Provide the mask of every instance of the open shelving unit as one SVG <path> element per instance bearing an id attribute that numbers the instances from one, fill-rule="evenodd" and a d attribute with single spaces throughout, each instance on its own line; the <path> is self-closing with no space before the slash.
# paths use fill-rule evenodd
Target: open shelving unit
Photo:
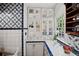
<path id="1" fill-rule="evenodd" d="M 67 3 L 65 4 L 66 6 L 66 33 L 73 35 L 79 35 L 79 4 L 77 3 Z"/>

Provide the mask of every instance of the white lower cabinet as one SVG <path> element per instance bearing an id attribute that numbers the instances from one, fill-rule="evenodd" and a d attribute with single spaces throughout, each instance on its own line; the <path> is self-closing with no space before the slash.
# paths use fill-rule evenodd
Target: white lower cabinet
<path id="1" fill-rule="evenodd" d="M 33 56 L 33 49 L 34 51 L 33 47 L 33 43 L 27 43 L 26 46 L 27 46 L 26 49 L 26 55 L 29 56 Z"/>
<path id="2" fill-rule="evenodd" d="M 44 47 L 44 43 L 28 43 L 27 42 L 26 47 L 27 45 L 26 50 L 27 48 L 26 52 L 27 56 L 43 56 L 44 52 L 43 53 Z"/>
<path id="3" fill-rule="evenodd" d="M 47 48 L 45 44 L 44 46 L 44 56 L 49 56 L 49 53 Z"/>

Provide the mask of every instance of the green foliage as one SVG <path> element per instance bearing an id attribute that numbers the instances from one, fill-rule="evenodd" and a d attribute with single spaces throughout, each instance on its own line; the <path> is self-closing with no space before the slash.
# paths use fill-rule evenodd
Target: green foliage
<path id="1" fill-rule="evenodd" d="M 55 41 L 58 35 L 54 35 L 54 39 Z"/>

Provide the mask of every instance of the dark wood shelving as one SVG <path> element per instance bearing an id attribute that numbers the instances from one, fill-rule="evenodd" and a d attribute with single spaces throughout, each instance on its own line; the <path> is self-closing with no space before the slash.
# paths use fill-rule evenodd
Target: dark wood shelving
<path id="1" fill-rule="evenodd" d="M 77 21 L 68 21 L 70 22 L 65 22 L 68 24 L 76 22 Z"/>
<path id="2" fill-rule="evenodd" d="M 70 6 L 70 7 L 65 10 L 67 11 L 73 7 L 74 6 Z"/>
<path id="3" fill-rule="evenodd" d="M 70 29 L 75 28 L 73 27 L 66 27 Z"/>
<path id="4" fill-rule="evenodd" d="M 76 16 L 77 16 L 77 14 L 66 18 L 66 20 L 73 18 Z"/>
<path id="5" fill-rule="evenodd" d="M 66 6 L 66 32 L 69 34 L 75 35 L 79 35 L 79 30 L 77 30 L 79 27 L 76 27 L 76 25 L 79 25 L 79 21 L 77 21 L 76 16 L 78 16 L 79 12 L 79 8 L 77 8 L 77 2 L 76 4 L 74 3 L 67 3 Z M 72 19 L 75 18 L 75 20 Z"/>
<path id="6" fill-rule="evenodd" d="M 75 28 L 79 28 L 79 27 L 66 27 L 68 28 L 72 28 L 70 29 Z"/>
<path id="7" fill-rule="evenodd" d="M 78 23 L 79 25 L 79 21 L 75 20 L 76 21 L 67 21 L 66 24 Z"/>
<path id="8" fill-rule="evenodd" d="M 74 35 L 79 35 L 79 32 L 67 32 L 67 34 Z"/>
<path id="9" fill-rule="evenodd" d="M 65 14 L 69 14 L 76 11 L 78 9 L 75 9 L 71 11 Z"/>
<path id="10" fill-rule="evenodd" d="M 67 8 L 66 9 L 72 6 L 72 3 L 65 3 L 65 4 Z"/>
<path id="11" fill-rule="evenodd" d="M 71 11 L 72 12 L 66 15 L 67 17 L 71 17 L 71 16 L 79 14 L 79 9 L 75 9 L 77 10 Z"/>

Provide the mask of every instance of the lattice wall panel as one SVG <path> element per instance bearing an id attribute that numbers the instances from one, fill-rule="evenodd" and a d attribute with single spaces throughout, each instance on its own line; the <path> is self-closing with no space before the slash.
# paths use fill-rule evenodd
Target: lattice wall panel
<path id="1" fill-rule="evenodd" d="M 0 28 L 22 28 L 22 11 L 23 13 L 22 8 L 22 4 L 20 3 L 0 3 Z"/>

